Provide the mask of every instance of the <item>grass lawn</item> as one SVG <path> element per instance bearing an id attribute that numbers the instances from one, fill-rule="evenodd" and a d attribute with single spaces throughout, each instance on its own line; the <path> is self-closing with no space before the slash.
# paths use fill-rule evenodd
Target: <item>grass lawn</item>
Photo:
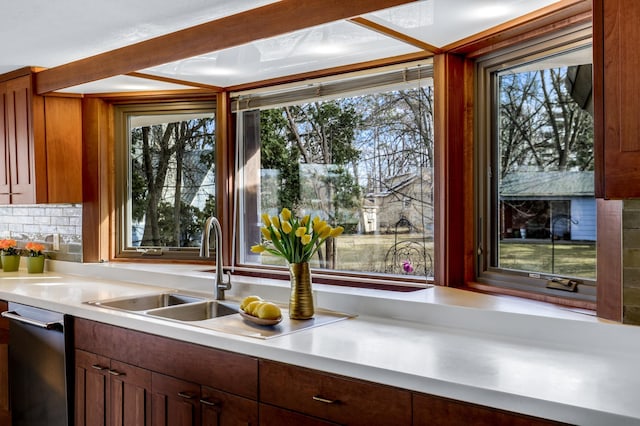
<path id="1" fill-rule="evenodd" d="M 378 235 L 342 235 L 336 240 L 338 259 L 337 269 L 347 271 L 378 272 L 384 272 L 389 265 L 385 264 L 385 258 L 389 250 L 398 242 L 408 240 L 420 241 L 420 236 L 413 234 L 400 234 L 396 237 L 392 234 L 382 234 Z M 500 268 L 537 272 L 552 274 L 552 247 L 549 241 L 528 241 L 513 240 L 500 242 Z M 596 248 L 594 243 L 572 243 L 563 241 L 555 243 L 554 250 L 554 262 L 553 273 L 559 275 L 595 279 Z M 263 258 L 263 264 L 282 265 L 286 264 L 283 260 L 264 253 Z M 427 253 L 433 255 L 433 243 L 428 241 L 425 245 Z"/>
<path id="2" fill-rule="evenodd" d="M 552 253 L 554 253 L 553 260 L 553 274 L 560 275 L 596 279 L 596 248 L 595 243 L 584 243 L 556 242 L 553 250 L 550 242 L 521 242 L 509 241 L 500 243 L 500 267 L 502 268 L 526 271 L 540 272 L 552 274 Z"/>

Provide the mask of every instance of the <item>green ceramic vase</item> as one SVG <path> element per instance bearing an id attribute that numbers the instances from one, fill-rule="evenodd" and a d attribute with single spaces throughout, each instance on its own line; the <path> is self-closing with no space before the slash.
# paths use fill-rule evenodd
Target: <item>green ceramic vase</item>
<path id="1" fill-rule="evenodd" d="M 45 258 L 43 254 L 38 256 L 30 256 L 26 258 L 27 269 L 28 273 L 43 273 L 44 269 Z"/>
<path id="2" fill-rule="evenodd" d="M 4 272 L 13 272 L 18 270 L 20 265 L 20 255 L 9 255 L 1 254 L 2 262 L 2 268 Z"/>

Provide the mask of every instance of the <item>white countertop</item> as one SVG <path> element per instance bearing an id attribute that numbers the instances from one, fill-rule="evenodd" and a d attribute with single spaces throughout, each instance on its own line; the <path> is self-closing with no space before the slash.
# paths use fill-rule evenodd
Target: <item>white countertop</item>
<path id="1" fill-rule="evenodd" d="M 173 322 L 88 305 L 84 302 L 172 289 L 207 295 L 212 285 L 214 275 L 195 265 L 81 264 L 48 261 L 49 272 L 44 274 L 0 273 L 0 299 L 28 304 L 98 321 L 218 348 L 413 390 L 580 425 L 640 425 L 640 405 L 636 394 L 640 386 L 637 355 L 640 351 L 640 328 L 608 323 L 587 315 L 548 305 L 513 298 L 488 296 L 460 290 L 437 287 L 407 293 L 314 285 L 316 306 L 356 314 L 357 318 L 337 322 L 266 340 L 238 336 Z M 227 296 L 238 299 L 252 293 L 276 301 L 287 301 L 288 283 L 234 276 L 234 286 Z"/>

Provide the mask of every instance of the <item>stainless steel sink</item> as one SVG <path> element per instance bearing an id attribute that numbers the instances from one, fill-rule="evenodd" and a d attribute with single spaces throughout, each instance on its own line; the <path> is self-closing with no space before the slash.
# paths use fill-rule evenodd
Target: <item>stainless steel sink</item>
<path id="1" fill-rule="evenodd" d="M 174 293 L 159 293 L 161 294 L 144 295 L 140 296 L 126 297 L 101 301 L 92 302 L 93 305 L 99 306 L 124 310 L 131 311 L 144 311 L 172 306 L 198 302 L 206 300 L 203 298 Z"/>
<path id="2" fill-rule="evenodd" d="M 238 309 L 233 305 L 213 300 L 203 301 L 204 302 L 186 304 L 184 305 L 157 309 L 147 312 L 147 315 L 181 321 L 200 321 L 234 314 L 238 313 Z"/>

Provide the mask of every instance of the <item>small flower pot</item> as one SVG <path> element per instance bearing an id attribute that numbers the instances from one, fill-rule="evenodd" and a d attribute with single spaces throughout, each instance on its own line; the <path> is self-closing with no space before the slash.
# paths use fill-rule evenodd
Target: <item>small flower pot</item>
<path id="1" fill-rule="evenodd" d="M 28 273 L 43 273 L 44 269 L 45 258 L 43 254 L 38 256 L 30 256 L 26 258 L 27 269 Z"/>
<path id="2" fill-rule="evenodd" d="M 2 262 L 2 268 L 4 272 L 14 272 L 18 270 L 20 265 L 20 255 L 9 255 L 1 254 Z"/>

